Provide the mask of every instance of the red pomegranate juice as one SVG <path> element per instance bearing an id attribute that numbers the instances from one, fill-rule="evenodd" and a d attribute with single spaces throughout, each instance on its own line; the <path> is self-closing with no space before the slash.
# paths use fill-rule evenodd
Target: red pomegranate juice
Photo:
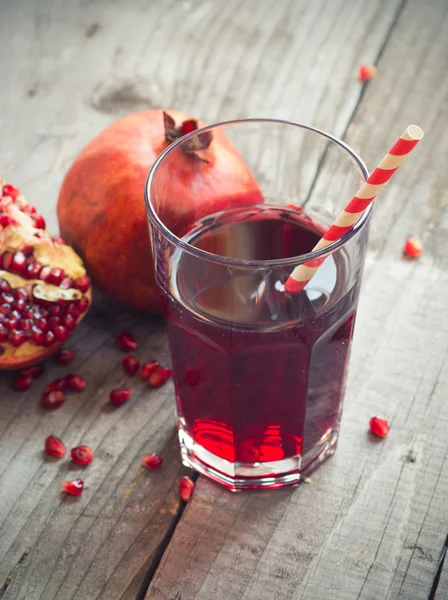
<path id="1" fill-rule="evenodd" d="M 350 260 L 339 251 L 338 258 L 328 257 L 313 281 L 304 292 L 291 297 L 284 293 L 282 285 L 291 269 L 273 267 L 264 269 L 241 269 L 202 260 L 184 252 L 173 263 L 171 293 L 166 300 L 166 306 L 179 416 L 179 426 L 190 446 L 207 450 L 199 459 L 207 464 L 207 455 L 235 463 L 268 463 L 296 458 L 300 471 L 306 471 L 319 456 L 324 443 L 331 443 L 332 434 L 338 430 L 347 364 L 355 317 L 359 283 L 355 282 L 345 295 L 337 292 L 345 286 Z M 297 256 L 309 252 L 322 235 L 311 221 L 297 210 L 268 206 L 213 216 L 196 225 L 184 239 L 194 246 L 221 256 L 258 260 L 274 260 Z"/>

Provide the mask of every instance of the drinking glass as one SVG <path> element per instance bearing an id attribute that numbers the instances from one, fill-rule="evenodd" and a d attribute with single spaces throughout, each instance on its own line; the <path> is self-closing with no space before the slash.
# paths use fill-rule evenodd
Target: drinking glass
<path id="1" fill-rule="evenodd" d="M 322 251 L 311 250 L 369 175 L 361 159 L 343 142 L 317 129 L 281 120 L 253 119 L 216 124 L 193 132 L 171 144 L 158 158 L 148 177 L 145 193 L 157 284 L 164 303 L 172 361 L 182 462 L 233 490 L 280 487 L 297 484 L 336 450 L 343 399 L 369 228 L 370 209 L 350 231 Z M 322 255 L 327 258 L 301 293 L 286 294 L 284 284 L 294 267 Z"/>

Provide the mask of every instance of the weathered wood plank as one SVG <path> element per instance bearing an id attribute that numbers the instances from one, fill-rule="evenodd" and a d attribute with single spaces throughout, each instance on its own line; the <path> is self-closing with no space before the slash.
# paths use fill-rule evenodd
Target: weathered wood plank
<path id="1" fill-rule="evenodd" d="M 373 166 L 408 123 L 417 121 L 426 131 L 426 139 L 404 169 L 398 173 L 376 208 L 367 270 L 358 319 L 341 436 L 336 456 L 312 476 L 312 484 L 293 491 L 223 495 L 215 485 L 200 477 L 194 497 L 183 516 L 146 596 L 152 600 L 175 598 L 180 591 L 183 600 L 272 598 L 360 600 L 381 598 L 426 600 L 432 587 L 448 531 L 448 445 L 447 441 L 448 409 L 445 397 L 448 383 L 448 328 L 446 302 L 448 283 L 446 244 L 448 227 L 446 158 L 448 145 L 440 133 L 447 124 L 448 82 L 440 75 L 448 70 L 448 7 L 444 1 L 408 0 L 378 64 L 380 76 L 369 86 L 346 136 L 348 141 Z M 404 261 L 400 256 L 403 240 L 412 231 L 425 240 L 425 254 L 418 263 Z M 384 413 L 392 424 L 388 440 L 376 443 L 365 432 L 371 415 Z"/>
<path id="2" fill-rule="evenodd" d="M 0 52 L 0 72 L 4 74 L 0 99 L 2 175 L 19 186 L 44 215 L 50 228 L 56 229 L 54 206 L 62 176 L 79 149 L 109 122 L 127 112 L 157 106 L 171 106 L 196 114 L 209 121 L 260 114 L 304 121 L 342 135 L 363 89 L 356 80 L 358 63 L 373 61 L 384 41 L 400 4 L 399 0 L 384 1 L 330 1 L 255 0 L 220 2 L 207 1 L 125 2 L 100 0 L 87 6 L 83 1 L 60 4 L 47 0 L 31 4 L 25 0 L 3 0 L 1 13 L 0 34 L 10 41 L 7 52 Z M 63 600 L 74 597 L 130 600 L 137 596 L 159 547 L 175 522 L 179 509 L 175 488 L 179 474 L 179 458 L 173 435 L 174 421 L 171 386 L 148 395 L 140 383 L 133 383 L 136 399 L 118 411 L 103 410 L 109 389 L 123 385 L 118 353 L 112 346 L 113 337 L 120 329 L 129 328 L 139 332 L 140 356 L 167 358 L 165 334 L 162 323 L 117 312 L 105 302 L 91 315 L 69 344 L 78 352 L 74 369 L 89 380 L 87 390 L 50 415 L 39 410 L 37 391 L 61 371 L 53 365 L 39 385 L 22 395 L 11 392 L 4 375 L 0 384 L 0 591 L 2 599 Z M 49 433 L 61 435 L 69 447 L 82 442 L 92 444 L 98 458 L 86 469 L 86 490 L 81 499 L 72 502 L 59 497 L 60 481 L 79 472 L 62 463 L 42 461 L 42 442 Z M 139 456 L 148 449 L 165 453 L 165 466 L 162 472 L 149 474 L 139 469 Z M 290 496 L 282 494 L 260 498 L 259 516 L 266 515 L 264 503 L 278 505 L 279 514 Z M 228 515 L 213 516 L 226 527 L 243 495 L 227 508 Z M 221 489 L 214 490 L 220 503 L 228 502 Z M 247 539 L 248 549 L 256 542 Z"/>

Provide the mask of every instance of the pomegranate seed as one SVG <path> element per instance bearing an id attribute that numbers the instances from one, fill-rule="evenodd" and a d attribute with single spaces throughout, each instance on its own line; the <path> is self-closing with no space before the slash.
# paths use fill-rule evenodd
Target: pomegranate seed
<path id="1" fill-rule="evenodd" d="M 133 351 L 137 349 L 137 344 L 135 340 L 131 334 L 127 332 L 123 332 L 116 337 L 116 342 L 121 349 L 128 352 Z"/>
<path id="2" fill-rule="evenodd" d="M 4 323 L 7 329 L 8 329 L 11 331 L 17 328 L 19 323 L 18 319 L 11 318 L 4 320 Z"/>
<path id="3" fill-rule="evenodd" d="M 64 342 L 69 336 L 70 332 L 64 327 L 60 325 L 56 326 L 55 326 L 52 330 L 57 341 L 60 342 Z"/>
<path id="4" fill-rule="evenodd" d="M 80 313 L 78 309 L 74 303 L 69 303 L 67 307 L 67 314 L 71 316 L 75 319 L 76 319 L 79 317 Z"/>
<path id="5" fill-rule="evenodd" d="M 53 268 L 48 276 L 47 281 L 49 283 L 54 285 L 59 286 L 63 279 L 64 279 L 65 273 L 63 269 L 59 268 Z"/>
<path id="6" fill-rule="evenodd" d="M 109 399 L 111 401 L 109 402 L 115 406 L 119 406 L 127 402 L 132 395 L 132 391 L 128 389 L 115 389 L 110 392 Z"/>
<path id="7" fill-rule="evenodd" d="M 0 216 L 0 227 L 1 225 L 4 229 L 5 228 L 10 225 L 18 225 L 18 224 L 11 216 L 3 214 L 3 215 Z"/>
<path id="8" fill-rule="evenodd" d="M 0 301 L 2 304 L 9 303 L 7 304 L 12 304 L 14 301 L 14 296 L 11 294 L 6 292 L 2 292 L 0 296 Z"/>
<path id="9" fill-rule="evenodd" d="M 66 365 L 70 364 L 75 357 L 75 353 L 72 351 L 68 349 L 61 349 L 55 354 L 54 358 L 54 362 L 59 365 Z"/>
<path id="10" fill-rule="evenodd" d="M 21 319 L 21 315 L 22 316 L 20 312 L 16 310 L 12 310 L 9 316 L 10 319 L 17 320 L 17 321 Z"/>
<path id="11" fill-rule="evenodd" d="M 18 189 L 13 186 L 9 184 L 7 184 L 3 186 L 2 192 L 3 196 L 10 196 L 14 201 L 18 197 L 20 193 Z"/>
<path id="12" fill-rule="evenodd" d="M 52 239 L 53 243 L 62 244 L 60 245 L 65 245 L 66 242 L 65 241 L 61 236 L 53 236 Z"/>
<path id="13" fill-rule="evenodd" d="M 25 277 L 28 279 L 38 279 L 42 270 L 43 270 L 43 265 L 37 262 L 33 262 L 28 264 L 25 270 Z"/>
<path id="14" fill-rule="evenodd" d="M 138 360 L 134 357 L 132 355 L 128 355 L 123 359 L 122 364 L 125 371 L 128 375 L 133 376 L 138 372 L 140 364 Z"/>
<path id="15" fill-rule="evenodd" d="M 167 382 L 171 375 L 172 371 L 161 366 L 160 366 L 149 376 L 148 381 L 149 386 L 153 388 L 157 388 L 163 386 Z"/>
<path id="16" fill-rule="evenodd" d="M 64 379 L 58 379 L 53 382 L 49 384 L 45 387 L 44 393 L 46 394 L 51 392 L 54 391 L 65 391 L 67 387 L 67 381 Z"/>
<path id="17" fill-rule="evenodd" d="M 59 305 L 54 305 L 49 308 L 49 314 L 52 316 L 59 316 L 61 315 L 63 311 L 61 306 Z"/>
<path id="18" fill-rule="evenodd" d="M 82 445 L 71 449 L 71 457 L 73 462 L 79 465 L 83 465 L 83 466 L 87 465 L 92 462 L 93 458 L 94 458 L 94 454 L 91 448 L 85 445 Z"/>
<path id="19" fill-rule="evenodd" d="M 5 252 L 2 256 L 2 266 L 4 270 L 9 270 L 11 263 L 13 259 L 13 253 L 11 252 Z"/>
<path id="20" fill-rule="evenodd" d="M 377 72 L 377 68 L 373 65 L 361 65 L 359 69 L 358 75 L 360 81 L 368 81 L 372 79 L 376 76 Z"/>
<path id="21" fill-rule="evenodd" d="M 58 390 L 54 390 L 44 394 L 41 402 L 44 407 L 50 409 L 55 409 L 61 406 L 65 401 L 65 396 L 63 392 Z"/>
<path id="22" fill-rule="evenodd" d="M 84 390 L 87 384 L 87 382 L 81 377 L 77 375 L 71 374 L 67 374 L 64 379 L 66 382 L 69 388 L 74 391 L 80 391 Z"/>
<path id="23" fill-rule="evenodd" d="M 40 229 L 45 229 L 46 225 L 44 218 L 40 215 L 36 214 L 34 216 L 34 224 L 35 228 Z"/>
<path id="24" fill-rule="evenodd" d="M 157 469 L 161 467 L 163 463 L 163 457 L 155 453 L 151 453 L 151 454 L 144 455 L 141 460 L 142 464 L 147 467 L 151 469 Z"/>
<path id="25" fill-rule="evenodd" d="M 44 333 L 43 340 L 43 346 L 46 347 L 51 347 L 55 342 L 55 335 L 52 331 L 48 331 Z"/>
<path id="26" fill-rule="evenodd" d="M 389 432 L 389 425 L 387 420 L 379 417 L 372 417 L 369 422 L 369 427 L 371 432 L 375 435 L 379 437 L 386 437 Z"/>
<path id="27" fill-rule="evenodd" d="M 140 374 L 142 379 L 146 381 L 147 381 L 152 374 L 160 366 L 158 362 L 159 361 L 151 361 L 149 362 L 144 364 L 141 369 Z"/>
<path id="28" fill-rule="evenodd" d="M 12 382 L 12 388 L 19 391 L 24 391 L 28 389 L 31 385 L 33 382 L 33 378 L 29 376 L 24 376 L 20 375 L 16 377 L 15 377 Z"/>
<path id="29" fill-rule="evenodd" d="M 76 289 L 80 290 L 83 293 L 87 292 L 90 287 L 91 283 L 89 277 L 85 276 L 83 276 L 75 280 L 74 284 Z"/>
<path id="30" fill-rule="evenodd" d="M 39 328 L 35 326 L 33 326 L 31 332 L 31 338 L 34 343 L 39 346 L 43 345 L 44 336 L 44 332 Z"/>
<path id="31" fill-rule="evenodd" d="M 70 495 L 75 496 L 81 496 L 84 486 L 84 482 L 80 479 L 76 479 L 69 481 L 64 481 L 62 484 L 62 491 Z"/>
<path id="32" fill-rule="evenodd" d="M 64 457 L 66 453 L 66 448 L 63 442 L 56 436 L 51 435 L 46 438 L 45 443 L 45 452 L 49 455 L 54 456 L 60 458 Z"/>
<path id="33" fill-rule="evenodd" d="M 22 313 L 22 315 L 24 318 L 25 319 L 32 319 L 36 317 L 35 313 L 31 307 L 27 307 Z"/>
<path id="34" fill-rule="evenodd" d="M 403 252 L 408 256 L 414 258 L 418 258 L 422 254 L 423 250 L 423 245 L 421 241 L 416 238 L 410 237 L 406 241 L 403 248 Z"/>
<path id="35" fill-rule="evenodd" d="M 10 269 L 13 273 L 20 274 L 24 271 L 27 265 L 25 253 L 19 251 L 15 253 L 12 260 L 10 265 Z"/>
<path id="36" fill-rule="evenodd" d="M 0 325 L 0 342 L 3 342 L 7 341 L 8 337 L 8 333 L 6 328 L 5 327 L 1 322 Z"/>
<path id="37" fill-rule="evenodd" d="M 27 301 L 29 300 L 29 295 L 26 289 L 24 288 L 17 288 L 12 291 L 13 295 L 16 300 L 20 300 L 21 299 Z"/>
<path id="38" fill-rule="evenodd" d="M 30 319 L 21 319 L 19 322 L 19 327 L 22 331 L 26 332 L 30 332 L 32 328 L 33 324 L 32 320 Z"/>
<path id="39" fill-rule="evenodd" d="M 14 330 L 10 333 L 9 337 L 9 341 L 14 347 L 18 347 L 22 345 L 26 340 L 26 336 L 24 332 L 19 330 Z"/>
<path id="40" fill-rule="evenodd" d="M 47 281 L 51 273 L 51 267 L 47 266 L 44 266 L 41 271 L 40 274 L 40 279 L 44 281 Z"/>
<path id="41" fill-rule="evenodd" d="M 195 487 L 195 483 L 187 476 L 183 476 L 180 480 L 179 485 L 179 496 L 184 502 L 188 502 L 190 499 Z"/>
<path id="42" fill-rule="evenodd" d="M 57 326 L 59 325 L 61 320 L 59 316 L 50 316 L 48 319 L 48 323 L 50 327 L 52 330 Z"/>
<path id="43" fill-rule="evenodd" d="M 63 317 L 62 322 L 63 326 L 64 326 L 70 331 L 72 331 L 76 326 L 76 321 L 71 315 L 67 315 Z"/>
<path id="44" fill-rule="evenodd" d="M 24 311 L 27 305 L 25 300 L 20 298 L 19 298 L 12 303 L 12 308 L 22 313 L 23 309 Z"/>
<path id="45" fill-rule="evenodd" d="M 27 244 L 29 245 L 25 245 L 22 249 L 23 254 L 24 253 L 26 257 L 30 257 L 33 254 L 34 250 L 34 246 L 31 245 L 31 244 Z"/>
<path id="46" fill-rule="evenodd" d="M 11 306 L 9 304 L 5 304 L 0 306 L 0 313 L 4 314 L 5 316 L 9 315 L 9 314 L 11 310 Z"/>
<path id="47" fill-rule="evenodd" d="M 7 293 L 11 291 L 11 288 L 8 282 L 4 279 L 0 278 L 0 292 L 7 292 Z"/>
<path id="48" fill-rule="evenodd" d="M 61 282 L 59 286 L 60 288 L 65 289 L 69 289 L 73 287 L 74 287 L 74 281 L 69 277 L 65 277 Z"/>
<path id="49" fill-rule="evenodd" d="M 20 371 L 19 375 L 22 376 L 27 377 L 31 377 L 32 379 L 36 379 L 40 377 L 42 375 L 44 371 L 44 367 L 41 365 L 36 365 L 29 367 Z"/>
<path id="50" fill-rule="evenodd" d="M 84 313 L 87 309 L 89 305 L 89 301 L 84 295 L 83 297 L 78 300 L 77 300 L 76 304 L 78 309 L 80 312 L 80 313 Z"/>
<path id="51" fill-rule="evenodd" d="M 42 332 L 46 332 L 48 330 L 49 326 L 46 318 L 44 317 L 40 317 L 35 320 L 35 326 L 39 328 Z"/>

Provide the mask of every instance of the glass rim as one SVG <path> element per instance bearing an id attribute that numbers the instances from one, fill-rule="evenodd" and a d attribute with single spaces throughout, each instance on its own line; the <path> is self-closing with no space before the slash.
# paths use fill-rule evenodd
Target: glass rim
<path id="1" fill-rule="evenodd" d="M 175 235 L 163 222 L 157 214 L 151 201 L 151 186 L 158 168 L 168 154 L 180 145 L 202 133 L 221 127 L 250 123 L 270 123 L 282 125 L 289 125 L 318 134 L 337 145 L 348 153 L 358 166 L 366 181 L 370 174 L 364 162 L 349 145 L 334 136 L 314 127 L 281 119 L 269 118 L 255 118 L 248 118 L 219 122 L 202 127 L 181 137 L 172 143 L 159 155 L 148 173 L 145 184 L 144 195 L 148 215 L 155 228 L 178 248 L 195 256 L 209 261 L 231 266 L 245 268 L 249 267 L 263 269 L 270 266 L 277 266 L 288 267 L 297 266 L 313 259 L 330 255 L 343 246 L 362 229 L 368 220 L 372 207 L 371 203 L 356 224 L 339 239 L 319 250 L 287 258 L 263 260 L 233 258 L 215 254 L 194 246 Z"/>

